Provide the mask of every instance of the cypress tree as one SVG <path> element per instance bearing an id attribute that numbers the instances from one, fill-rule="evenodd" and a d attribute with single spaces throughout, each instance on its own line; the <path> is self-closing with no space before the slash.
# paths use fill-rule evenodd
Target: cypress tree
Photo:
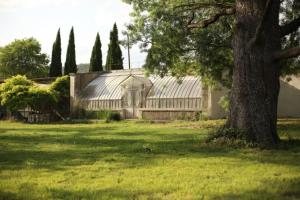
<path id="1" fill-rule="evenodd" d="M 51 61 L 49 75 L 51 77 L 55 77 L 62 76 L 62 70 L 61 53 L 61 43 L 60 28 L 57 33 L 56 39 L 53 45 Z"/>
<path id="2" fill-rule="evenodd" d="M 123 69 L 123 63 L 122 52 L 119 43 L 120 43 L 118 37 L 118 29 L 116 23 L 115 23 L 113 27 L 113 29 L 110 33 L 110 43 L 108 47 L 108 50 L 106 62 L 106 69 L 107 71 L 112 70 L 116 70 Z"/>
<path id="3" fill-rule="evenodd" d="M 69 41 L 67 50 L 65 66 L 64 73 L 65 75 L 69 75 L 71 73 L 76 73 L 77 71 L 76 59 L 75 46 L 74 31 L 73 27 L 72 27 L 69 38 Z"/>
<path id="4" fill-rule="evenodd" d="M 101 46 L 101 42 L 100 37 L 98 32 L 97 34 L 94 46 L 92 52 L 92 54 L 90 60 L 90 66 L 89 70 L 90 72 L 103 71 L 102 62 L 102 55 Z"/>

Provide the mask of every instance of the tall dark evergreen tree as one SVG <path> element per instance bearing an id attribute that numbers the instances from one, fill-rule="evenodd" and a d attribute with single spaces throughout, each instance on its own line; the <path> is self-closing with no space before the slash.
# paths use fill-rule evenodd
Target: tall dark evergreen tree
<path id="1" fill-rule="evenodd" d="M 51 77 L 55 77 L 62 76 L 62 70 L 61 53 L 61 43 L 60 28 L 57 33 L 56 39 L 53 45 L 52 54 L 51 62 L 50 67 L 49 76 Z"/>
<path id="2" fill-rule="evenodd" d="M 113 27 L 113 29 L 110 33 L 110 43 L 108 47 L 108 50 L 106 62 L 106 69 L 107 71 L 112 70 L 116 70 L 123 69 L 123 63 L 122 52 L 120 47 L 120 43 L 118 37 L 118 29 L 116 23 L 115 23 Z"/>
<path id="3" fill-rule="evenodd" d="M 103 71 L 102 62 L 102 55 L 101 46 L 101 42 L 100 37 L 98 32 L 97 34 L 94 46 L 93 48 L 91 57 L 90 62 L 90 66 L 89 71 L 92 72 Z"/>
<path id="4" fill-rule="evenodd" d="M 67 50 L 65 66 L 64 73 L 65 75 L 69 75 L 71 73 L 76 73 L 77 71 L 76 59 L 75 46 L 74 31 L 73 27 L 72 27 L 69 38 L 69 42 Z"/>

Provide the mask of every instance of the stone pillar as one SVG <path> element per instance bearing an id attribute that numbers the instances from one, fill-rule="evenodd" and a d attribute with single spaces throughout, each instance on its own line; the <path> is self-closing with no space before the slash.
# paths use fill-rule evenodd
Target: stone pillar
<path id="1" fill-rule="evenodd" d="M 71 115 L 73 115 L 80 106 L 77 101 L 78 96 L 83 89 L 93 80 L 99 76 L 99 75 L 105 73 L 103 72 L 92 72 L 90 73 L 80 73 L 76 74 L 72 73 L 70 75 L 70 107 Z"/>
<path id="2" fill-rule="evenodd" d="M 70 108 L 71 116 L 73 115 L 75 111 L 77 106 L 76 105 L 76 98 L 78 91 L 78 80 L 77 82 L 78 78 L 77 75 L 75 73 L 71 73 L 70 76 Z"/>

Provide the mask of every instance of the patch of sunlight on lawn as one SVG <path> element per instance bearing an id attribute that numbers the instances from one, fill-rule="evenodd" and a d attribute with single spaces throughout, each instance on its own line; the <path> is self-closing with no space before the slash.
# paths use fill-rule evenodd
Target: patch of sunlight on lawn
<path id="1" fill-rule="evenodd" d="M 161 124 L 143 123 L 139 121 L 112 123 L 68 124 L 33 125 L 0 121 L 0 199 L 136 199 L 273 199 L 300 199 L 300 120 L 279 120 L 279 132 L 285 143 L 284 147 L 276 150 L 240 149 L 221 147 L 212 147 L 204 144 L 204 140 L 210 129 L 224 122 L 220 121 L 186 122 L 176 122 Z"/>

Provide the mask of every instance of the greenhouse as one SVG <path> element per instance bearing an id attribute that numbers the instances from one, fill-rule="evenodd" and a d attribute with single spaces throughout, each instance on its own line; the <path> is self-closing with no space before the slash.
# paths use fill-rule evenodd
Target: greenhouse
<path id="1" fill-rule="evenodd" d="M 76 91 L 76 97 L 73 103 L 78 108 L 90 111 L 110 110 L 119 112 L 125 118 L 134 118 L 157 119 L 163 120 L 172 119 L 190 119 L 195 118 L 204 111 L 203 98 L 205 91 L 203 86 L 199 77 L 189 76 L 180 79 L 170 76 L 166 76 L 162 77 L 154 75 L 146 77 L 142 70 L 123 70 L 107 73 L 102 73 L 95 77 L 95 75 L 90 73 L 91 78 L 86 73 L 84 78 L 77 74 L 73 79 L 78 78 L 77 82 L 88 82 L 85 86 L 81 86 L 79 91 Z M 84 79 L 86 81 L 78 81 L 80 79 Z M 88 79 L 93 79 L 89 83 Z"/>
<path id="2" fill-rule="evenodd" d="M 76 113 L 78 110 L 91 111 L 106 111 L 108 110 L 120 113 L 123 118 L 128 119 L 139 118 L 153 120 L 187 120 L 201 118 L 209 118 L 213 119 L 224 118 L 226 114 L 220 103 L 220 99 L 224 96 L 228 94 L 228 90 L 221 87 L 213 88 L 204 86 L 201 81 L 201 77 L 188 76 L 181 79 L 177 79 L 169 75 L 162 77 L 154 75 L 146 76 L 141 68 L 133 70 L 121 70 L 109 72 L 97 73 L 85 73 L 71 74 L 70 79 L 71 100 L 70 104 L 72 113 Z M 281 88 L 278 105 L 278 117 L 300 117 L 300 76 L 294 76 L 281 79 Z"/>

